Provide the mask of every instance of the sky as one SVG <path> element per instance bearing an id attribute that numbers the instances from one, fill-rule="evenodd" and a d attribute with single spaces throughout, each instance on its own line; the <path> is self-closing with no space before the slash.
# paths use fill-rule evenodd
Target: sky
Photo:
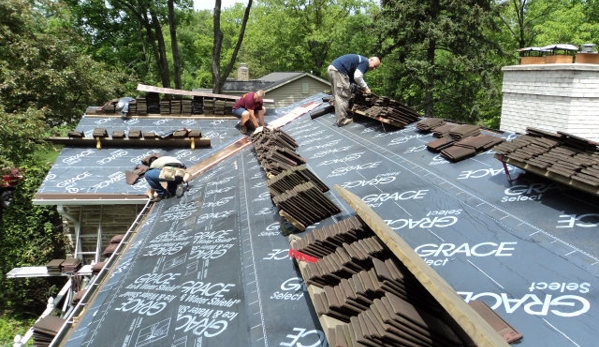
<path id="1" fill-rule="evenodd" d="M 212 10 L 214 7 L 215 1 L 213 0 L 193 0 L 194 2 L 194 9 L 197 10 Z M 244 3 L 247 4 L 247 1 L 235 0 L 221 0 L 221 9 L 223 9 L 229 7 L 238 2 Z"/>

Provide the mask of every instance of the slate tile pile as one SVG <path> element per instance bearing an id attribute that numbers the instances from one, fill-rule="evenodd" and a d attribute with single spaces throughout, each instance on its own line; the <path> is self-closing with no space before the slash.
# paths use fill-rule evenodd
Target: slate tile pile
<path id="1" fill-rule="evenodd" d="M 61 265 L 64 261 L 64 259 L 54 259 L 49 262 L 46 265 L 47 270 L 49 275 L 60 275 L 62 270 Z"/>
<path id="2" fill-rule="evenodd" d="M 505 142 L 501 138 L 487 134 L 482 134 L 479 126 L 466 124 L 460 125 L 446 122 L 436 118 L 429 118 L 416 123 L 416 128 L 422 132 L 432 132 L 437 139 L 429 142 L 426 145 L 429 150 L 435 152 L 440 153 L 443 157 L 452 162 L 457 162 L 463 160 L 490 149 L 500 143 Z"/>
<path id="3" fill-rule="evenodd" d="M 340 212 L 340 210 L 324 193 L 330 190 L 323 182 L 306 167 L 306 160 L 296 152 L 298 145 L 294 139 L 282 130 L 264 127 L 262 131 L 253 133 L 250 137 L 257 157 L 268 178 L 267 183 L 273 204 L 279 208 L 279 214 L 293 225 L 296 229 L 303 231 L 307 227 Z"/>
<path id="4" fill-rule="evenodd" d="M 554 133 L 535 128 L 529 127 L 526 134 L 518 137 L 512 141 L 503 143 L 494 147 L 496 158 L 502 161 L 523 169 L 548 178 L 595 194 L 599 194 L 599 154 L 598 143 L 563 132 Z"/>
<path id="5" fill-rule="evenodd" d="M 65 319 L 58 317 L 49 315 L 39 320 L 39 321 L 34 324 L 33 329 L 33 344 L 36 346 L 49 346 L 52 341 L 59 331 L 62 326 L 65 322 Z"/>
<path id="6" fill-rule="evenodd" d="M 353 97 L 353 105 L 350 110 L 353 112 L 364 116 L 378 120 L 384 123 L 390 124 L 398 128 L 402 128 L 419 120 L 421 116 L 415 110 L 396 101 L 387 97 L 380 97 L 374 94 L 369 94 L 355 93 Z"/>
<path id="7" fill-rule="evenodd" d="M 302 276 L 308 285 L 314 307 L 325 329 L 330 346 L 463 346 L 464 344 L 459 334 L 452 327 L 451 319 L 441 306 L 384 244 L 358 217 L 354 216 L 316 230 L 302 238 L 292 241 L 291 246 L 293 250 L 314 257 L 317 261 L 303 263 L 300 267 Z"/>
<path id="8" fill-rule="evenodd" d="M 232 111 L 235 101 L 226 98 L 194 96 L 193 98 L 186 98 L 179 96 L 168 95 L 161 99 L 159 93 L 148 93 L 144 96 L 139 96 L 128 103 L 128 116 L 144 116 L 149 114 L 172 115 L 232 115 Z M 94 111 L 95 113 L 102 114 L 116 114 L 120 112 L 116 107 L 119 100 L 114 99 L 107 102 L 102 106 Z"/>

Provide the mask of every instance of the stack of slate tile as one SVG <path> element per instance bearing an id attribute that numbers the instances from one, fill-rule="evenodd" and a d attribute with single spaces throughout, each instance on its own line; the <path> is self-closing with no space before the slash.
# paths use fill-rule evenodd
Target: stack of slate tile
<path id="1" fill-rule="evenodd" d="M 306 160 L 296 152 L 298 145 L 294 139 L 283 131 L 279 129 L 271 129 L 264 127 L 263 131 L 252 134 L 251 139 L 258 159 L 268 176 L 275 176 L 286 170 L 306 163 Z"/>
<path id="2" fill-rule="evenodd" d="M 376 119 L 400 128 L 417 121 L 420 119 L 420 115 L 414 110 L 392 99 L 385 97 L 379 97 L 373 94 L 369 94 L 355 93 L 353 99 L 352 111 L 370 118 Z"/>
<path id="3" fill-rule="evenodd" d="M 315 311 L 323 324 L 330 346 L 442 346 L 449 347 L 466 345 L 460 334 L 453 329 L 454 323 L 448 314 L 414 276 L 358 217 L 351 217 L 336 224 L 317 229 L 303 238 L 292 241 L 291 246 L 294 251 L 313 256 L 317 260 L 299 264 L 302 276 L 308 285 Z"/>
<path id="4" fill-rule="evenodd" d="M 561 132 L 554 133 L 534 128 L 527 128 L 527 134 L 521 136 L 510 142 L 501 143 L 493 148 L 499 160 L 554 180 L 594 194 L 599 194 L 599 149 L 597 143 L 576 136 Z"/>
<path id="5" fill-rule="evenodd" d="M 432 141 L 431 141 L 426 144 L 427 148 L 428 149 L 434 152 L 440 152 L 440 151 L 453 145 L 455 141 L 449 136 L 444 136 Z"/>
<path id="6" fill-rule="evenodd" d="M 290 168 L 273 177 L 269 178 L 267 182 L 267 185 L 274 194 L 280 194 L 291 189 L 295 186 L 308 182 L 314 183 L 322 192 L 326 192 L 330 190 L 329 187 L 314 174 L 304 165 L 298 165 Z"/>
<path id="7" fill-rule="evenodd" d="M 232 115 L 232 109 L 236 102 L 237 101 L 229 100 L 225 100 L 224 110 L 224 114 L 228 115 Z"/>
<path id="8" fill-rule="evenodd" d="M 108 246 L 107 246 L 101 254 L 105 257 L 110 257 L 118 247 L 124 236 L 123 234 L 119 234 L 114 236 L 113 236 L 110 241 Z"/>
<path id="9" fill-rule="evenodd" d="M 62 326 L 66 320 L 59 317 L 49 315 L 41 319 L 33 325 L 33 342 L 34 346 L 49 346 L 52 341 L 59 331 Z"/>
<path id="10" fill-rule="evenodd" d="M 132 114 L 143 115 L 147 115 L 148 112 L 147 107 L 147 102 L 145 97 L 137 97 L 135 101 L 135 112 L 131 111 L 129 112 Z"/>
<path id="11" fill-rule="evenodd" d="M 323 220 L 342 211 L 312 182 L 307 182 L 298 185 L 280 194 L 272 196 L 272 202 L 282 211 L 281 215 L 285 218 L 299 230 L 303 230 L 307 227 Z"/>
<path id="12" fill-rule="evenodd" d="M 499 137 L 486 134 L 480 134 L 466 137 L 461 140 L 456 142 L 450 147 L 441 150 L 442 156 L 451 161 L 456 162 L 475 155 L 478 153 L 486 151 L 498 144 L 505 141 L 505 140 Z"/>
<path id="13" fill-rule="evenodd" d="M 177 115 L 181 114 L 182 100 L 181 98 L 175 98 L 171 100 L 170 101 L 170 114 Z"/>
<path id="14" fill-rule="evenodd" d="M 433 132 L 433 136 L 437 138 L 449 137 L 451 130 L 452 130 L 458 125 L 451 123 L 447 123 L 433 129 L 432 132 Z"/>
<path id="15" fill-rule="evenodd" d="M 446 124 L 444 120 L 440 118 L 427 118 L 423 120 L 422 120 L 416 124 L 416 128 L 421 131 L 425 132 L 429 132 L 436 128 L 437 128 L 445 124 Z"/>
<path id="16" fill-rule="evenodd" d="M 46 264 L 47 271 L 49 275 L 60 275 L 61 273 L 61 265 L 64 261 L 64 259 L 54 259 L 52 260 Z"/>
<path id="17" fill-rule="evenodd" d="M 92 274 L 97 274 L 104 268 L 105 264 L 105 262 L 96 262 L 92 267 Z"/>
<path id="18" fill-rule="evenodd" d="M 130 100 L 128 104 L 128 111 L 127 111 L 129 116 L 134 115 L 132 114 L 137 114 L 137 100 Z"/>
<path id="19" fill-rule="evenodd" d="M 69 258 L 71 259 L 66 259 L 61 265 L 61 270 L 63 273 L 72 274 L 74 273 L 81 267 L 82 263 L 81 259 L 77 258 Z"/>
<path id="20" fill-rule="evenodd" d="M 181 114 L 186 115 L 191 115 L 192 113 L 193 108 L 192 101 L 191 99 L 182 99 L 181 102 Z"/>
<path id="21" fill-rule="evenodd" d="M 204 97 L 203 100 L 203 110 L 205 114 L 210 115 L 214 115 L 215 109 L 215 100 L 214 98 L 210 98 Z"/>
<path id="22" fill-rule="evenodd" d="M 268 184 L 273 203 L 280 209 L 280 214 L 299 230 L 304 230 L 306 227 L 340 212 L 339 208 L 323 193 L 330 189 L 305 167 L 306 160 L 295 151 L 298 146 L 297 142 L 290 136 L 281 130 L 264 127 L 262 131 L 252 134 L 251 139 L 258 159 L 268 178 Z"/>
<path id="23" fill-rule="evenodd" d="M 171 113 L 171 100 L 160 100 L 159 104 L 160 106 L 160 114 L 163 115 L 170 115 Z"/>
<path id="24" fill-rule="evenodd" d="M 469 136 L 474 136 L 480 134 L 480 127 L 476 125 L 465 124 L 461 124 L 456 126 L 449 131 L 449 134 L 454 140 L 459 141 Z"/>

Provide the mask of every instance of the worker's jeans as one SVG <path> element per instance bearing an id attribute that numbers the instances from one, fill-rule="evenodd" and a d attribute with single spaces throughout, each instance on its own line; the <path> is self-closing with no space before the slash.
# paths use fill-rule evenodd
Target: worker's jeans
<path id="1" fill-rule="evenodd" d="M 157 168 L 153 168 L 145 172 L 144 176 L 149 185 L 156 191 L 161 198 L 167 198 L 176 194 L 177 185 L 182 180 L 179 178 L 174 181 L 168 181 L 164 180 L 161 182 L 167 182 L 167 188 L 165 189 L 161 183 L 159 176 L 162 169 Z"/>

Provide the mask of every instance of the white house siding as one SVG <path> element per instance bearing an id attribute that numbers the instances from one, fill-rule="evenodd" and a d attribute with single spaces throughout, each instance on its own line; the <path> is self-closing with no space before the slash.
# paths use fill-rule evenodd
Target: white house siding
<path id="1" fill-rule="evenodd" d="M 599 65 L 593 64 L 539 64 L 537 65 L 528 65 L 508 66 L 503 68 L 504 75 L 503 84 L 503 97 L 500 130 L 519 133 L 525 133 L 528 126 L 555 132 L 561 131 L 595 141 L 599 141 Z"/>

